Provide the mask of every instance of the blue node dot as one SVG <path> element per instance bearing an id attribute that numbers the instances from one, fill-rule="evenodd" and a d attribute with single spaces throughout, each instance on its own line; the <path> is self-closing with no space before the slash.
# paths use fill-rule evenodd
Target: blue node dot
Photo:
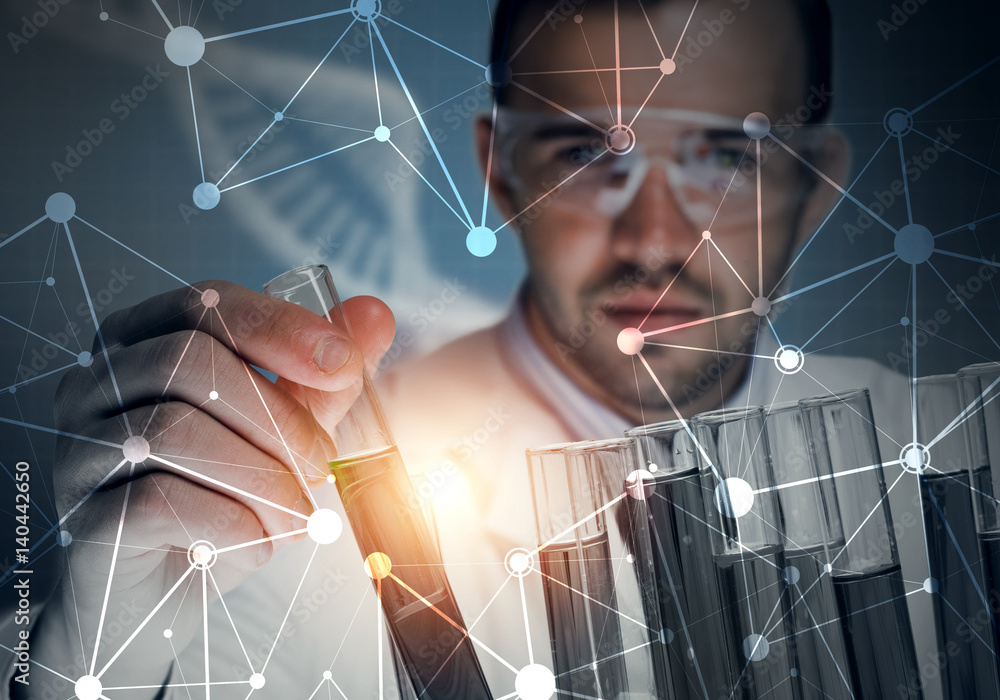
<path id="1" fill-rule="evenodd" d="M 660 635 L 661 643 L 669 645 L 673 641 L 674 637 L 674 633 L 671 629 L 667 628 L 662 628 Z"/>
<path id="2" fill-rule="evenodd" d="M 77 357 L 77 361 L 79 365 L 83 367 L 87 367 L 91 365 L 93 361 L 92 354 L 87 351 L 82 351 Z"/>
<path id="3" fill-rule="evenodd" d="M 99 15 L 99 19 L 102 21 L 106 21 L 110 18 L 107 12 L 101 12 Z"/>
<path id="4" fill-rule="evenodd" d="M 910 264 L 919 264 L 927 261 L 934 252 L 934 238 L 930 230 L 919 224 L 910 224 L 900 229 L 895 237 L 894 244 L 895 252 L 903 262 Z"/>
<path id="5" fill-rule="evenodd" d="M 789 673 L 792 678 L 797 677 L 799 674 L 799 669 L 795 668 L 791 668 Z"/>
<path id="6" fill-rule="evenodd" d="M 507 62 L 497 61 L 492 63 L 487 67 L 486 74 L 486 81 L 492 87 L 496 88 L 505 86 L 512 80 L 512 70 Z"/>
<path id="7" fill-rule="evenodd" d="M 12 394 L 16 394 L 16 386 L 10 386 L 8 389 L 9 393 Z"/>
<path id="8" fill-rule="evenodd" d="M 380 142 L 384 142 L 388 141 L 391 135 L 391 132 L 389 128 L 383 125 L 381 125 L 374 130 L 374 136 L 376 140 Z"/>
<path id="9" fill-rule="evenodd" d="M 912 129 L 913 123 L 911 115 L 905 110 L 897 108 L 888 112 L 883 121 L 884 127 L 891 136 L 901 136 L 905 135 Z"/>
<path id="10" fill-rule="evenodd" d="M 495 233 L 487 227 L 480 226 L 471 230 L 467 236 L 466 243 L 468 250 L 474 255 L 478 257 L 484 257 L 488 256 L 495 250 L 497 243 L 497 239 Z"/>
<path id="11" fill-rule="evenodd" d="M 64 223 L 72 219 L 75 214 L 76 206 L 75 201 L 69 194 L 58 192 L 50 196 L 47 200 L 45 206 L 46 215 L 55 223 Z"/>
<path id="12" fill-rule="evenodd" d="M 217 206 L 221 198 L 221 194 L 217 186 L 208 182 L 203 182 L 194 189 L 193 196 L 193 201 L 198 208 L 204 210 L 209 210 Z"/>
<path id="13" fill-rule="evenodd" d="M 797 584 L 800 579 L 800 572 L 798 568 L 794 566 L 789 566 L 783 570 L 782 576 L 786 584 L 790 586 Z"/>
<path id="14" fill-rule="evenodd" d="M 910 319 L 905 316 L 900 319 L 900 323 L 903 327 L 907 327 L 910 323 Z"/>
<path id="15" fill-rule="evenodd" d="M 63 530 L 58 533 L 57 539 L 57 543 L 59 546 L 66 547 L 72 542 L 72 536 L 70 532 Z"/>
<path id="16" fill-rule="evenodd" d="M 931 576 L 924 581 L 923 586 L 924 590 L 928 593 L 932 594 L 937 592 L 939 588 L 939 581 Z"/>
<path id="17" fill-rule="evenodd" d="M 284 117 L 284 113 L 280 111 L 276 111 L 274 115 L 274 120 L 277 121 L 282 121 Z"/>
<path id="18" fill-rule="evenodd" d="M 976 224 L 974 223 L 972 223 L 968 225 L 968 230 L 973 231 L 977 230 L 976 229 Z"/>
<path id="19" fill-rule="evenodd" d="M 45 283 L 46 285 L 51 287 L 55 285 L 55 278 L 50 276 L 45 279 Z"/>

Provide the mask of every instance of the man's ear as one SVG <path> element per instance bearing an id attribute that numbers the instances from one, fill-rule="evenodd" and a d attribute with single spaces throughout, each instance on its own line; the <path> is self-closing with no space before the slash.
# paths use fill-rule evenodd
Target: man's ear
<path id="1" fill-rule="evenodd" d="M 802 246 L 822 223 L 842 196 L 842 193 L 827 180 L 810 171 L 808 175 L 814 179 L 805 197 L 802 207 L 802 213 L 795 239 L 795 248 Z M 823 139 L 812 161 L 818 171 L 842 188 L 846 188 L 851 159 L 850 146 L 842 132 L 834 128 L 827 128 L 824 132 Z"/>
<path id="2" fill-rule="evenodd" d="M 515 207 L 514 200 L 514 194 L 502 174 L 502 169 L 498 161 L 499 149 L 493 138 L 494 132 L 491 118 L 488 114 L 477 117 L 475 124 L 475 135 L 477 156 L 481 170 L 489 182 L 489 190 L 494 203 L 504 220 L 508 220 L 518 211 Z M 492 162 L 490 158 L 491 145 L 493 152 Z"/>

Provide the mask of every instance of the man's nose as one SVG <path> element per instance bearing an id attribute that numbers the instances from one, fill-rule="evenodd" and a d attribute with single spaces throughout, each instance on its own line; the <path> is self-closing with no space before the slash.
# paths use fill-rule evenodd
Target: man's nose
<path id="1" fill-rule="evenodd" d="M 651 164 L 633 200 L 613 223 L 612 252 L 619 258 L 642 266 L 653 251 L 669 261 L 686 261 L 701 239 L 701 233 L 686 216 L 670 186 L 667 173 L 660 164 Z"/>

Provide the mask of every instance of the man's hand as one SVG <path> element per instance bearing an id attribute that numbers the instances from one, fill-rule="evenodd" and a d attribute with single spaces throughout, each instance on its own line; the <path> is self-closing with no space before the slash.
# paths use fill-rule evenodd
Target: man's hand
<path id="1" fill-rule="evenodd" d="M 386 306 L 373 298 L 354 298 L 344 303 L 357 343 L 321 317 L 302 308 L 225 282 L 207 282 L 158 296 L 110 316 L 101 326 L 91 367 L 75 369 L 59 385 L 55 410 L 59 437 L 54 470 L 59 516 L 73 513 L 64 526 L 73 536 L 69 572 L 36 630 L 36 659 L 74 679 L 96 674 L 104 687 L 157 684 L 164 679 L 173 656 L 160 635 L 168 627 L 177 653 L 190 642 L 201 623 L 202 609 L 193 593 L 180 605 L 187 584 L 201 588 L 201 572 L 190 567 L 211 555 L 209 597 L 232 590 L 271 558 L 275 548 L 301 538 L 311 507 L 307 494 L 310 486 L 325 482 L 334 445 L 312 415 L 331 421 L 341 418 L 358 394 L 363 366 L 373 367 L 393 339 L 393 320 Z M 177 588 L 132 643 L 127 640 L 185 574 L 190 579 Z M 123 605 L 132 611 L 127 624 L 103 625 L 110 618 L 120 621 Z M 272 371 L 282 377 L 274 385 L 250 365 Z M 220 551 L 189 549 L 201 540 Z"/>

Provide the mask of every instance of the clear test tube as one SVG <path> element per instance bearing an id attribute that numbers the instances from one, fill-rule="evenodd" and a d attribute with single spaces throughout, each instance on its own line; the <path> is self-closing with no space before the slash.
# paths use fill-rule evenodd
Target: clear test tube
<path id="1" fill-rule="evenodd" d="M 726 657 L 718 653 L 719 640 L 725 638 L 726 630 L 717 580 L 699 465 L 700 461 L 689 423 L 681 419 L 632 428 L 624 433 L 635 440 L 639 464 L 653 475 L 653 492 L 646 501 L 660 617 L 670 639 L 667 649 L 671 695 L 675 700 L 727 697 L 732 690 Z"/>
<path id="2" fill-rule="evenodd" d="M 850 663 L 855 698 L 859 700 L 892 697 L 920 698 L 922 684 L 916 661 L 914 642 L 873 417 L 867 388 L 800 400 L 818 473 L 832 475 L 837 495 L 838 514 L 845 537 L 844 545 L 831 553 L 829 566 Z"/>
<path id="3" fill-rule="evenodd" d="M 986 584 L 987 599 L 992 616 L 990 621 L 993 633 L 993 649 L 1000 649 L 1000 617 L 994 612 L 1000 608 L 1000 522 L 1000 417 L 1000 363 L 980 363 L 963 368 L 958 372 L 963 408 L 970 440 L 970 475 L 976 524 Z M 1000 661 L 994 657 L 994 662 L 1000 672 Z"/>
<path id="4" fill-rule="evenodd" d="M 664 668 L 662 627 L 654 600 L 656 593 L 647 527 L 646 498 L 652 487 L 648 474 L 637 473 L 633 440 L 617 439 L 553 445 L 527 451 L 539 538 L 538 567 L 542 575 L 557 691 L 577 697 L 620 698 L 661 698 Z"/>
<path id="5" fill-rule="evenodd" d="M 813 459 L 802 413 L 797 402 L 770 406 L 765 415 L 765 426 L 776 489 L 783 516 L 785 541 L 785 582 L 789 587 L 796 646 L 803 697 L 850 699 L 853 695 L 851 675 L 832 579 L 826 566 L 829 562 L 831 549 L 839 550 L 845 544 L 837 507 L 837 496 L 830 473 L 819 474 Z"/>
<path id="6" fill-rule="evenodd" d="M 993 617 L 987 603 L 985 573 L 981 565 L 971 483 L 981 483 L 990 466 L 982 460 L 972 461 L 971 427 L 976 427 L 977 420 L 962 420 L 964 406 L 958 376 L 949 374 L 922 377 L 915 380 L 916 442 L 906 453 L 906 467 L 920 472 L 921 496 L 930 575 L 938 584 L 933 601 L 938 651 L 947 654 L 950 662 L 941 670 L 946 697 L 997 697 L 994 642 L 988 625 L 973 628 L 968 621 Z"/>
<path id="7" fill-rule="evenodd" d="M 719 613 L 727 623 L 723 646 L 729 658 L 730 696 L 749 698 L 763 697 L 792 700 L 801 696 L 790 611 L 790 599 L 785 581 L 784 538 L 783 520 L 768 457 L 768 445 L 763 422 L 763 408 L 754 407 L 746 409 L 712 411 L 695 416 L 692 425 L 702 460 L 701 472 L 716 575 L 721 598 Z"/>
<path id="8" fill-rule="evenodd" d="M 338 454 L 329 464 L 355 538 L 377 590 L 394 645 L 418 695 L 432 700 L 487 699 L 492 697 L 448 580 L 437 548 L 369 377 L 364 373 L 360 395 L 344 417 L 335 425 L 325 425 L 322 410 L 311 409 L 334 441 Z M 267 294 L 310 309 L 352 335 L 328 269 L 321 265 L 300 267 L 275 278 L 263 287 Z M 451 649 L 444 658 L 424 652 L 430 642 Z"/>

